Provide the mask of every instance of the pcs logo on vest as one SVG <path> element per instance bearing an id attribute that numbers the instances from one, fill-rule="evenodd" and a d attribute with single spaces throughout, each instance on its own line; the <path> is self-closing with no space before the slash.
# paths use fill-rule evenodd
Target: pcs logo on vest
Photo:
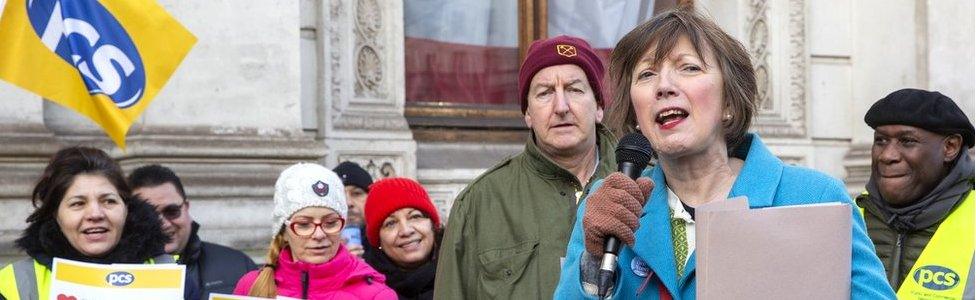
<path id="1" fill-rule="evenodd" d="M 96 0 L 32 0 L 26 1 L 28 17 L 35 32 L 45 46 L 77 70 L 90 95 L 102 94 L 108 97 L 120 108 L 127 108 L 137 103 L 142 98 L 146 84 L 146 76 L 143 62 L 132 39 L 114 16 Z"/>
<path id="2" fill-rule="evenodd" d="M 916 270 L 912 276 L 915 282 L 925 288 L 932 290 L 946 290 L 955 287 L 959 281 L 959 275 L 951 269 L 942 266 L 934 265 L 926 265 Z"/>
<path id="3" fill-rule="evenodd" d="M 135 281 L 134 275 L 128 272 L 121 271 L 111 273 L 106 276 L 106 282 L 114 286 L 125 286 L 130 284 Z"/>

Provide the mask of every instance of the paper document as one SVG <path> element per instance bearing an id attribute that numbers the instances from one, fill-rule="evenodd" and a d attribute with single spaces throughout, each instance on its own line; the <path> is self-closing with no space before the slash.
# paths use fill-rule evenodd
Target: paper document
<path id="1" fill-rule="evenodd" d="M 53 264 L 50 289 L 48 299 L 53 300 L 71 299 L 84 300 L 107 299 L 183 299 L 185 266 L 174 264 L 103 264 L 87 263 L 55 258 Z"/>
<path id="2" fill-rule="evenodd" d="M 850 295 L 851 249 L 851 207 L 844 203 L 830 203 L 750 209 L 745 198 L 740 197 L 723 201 L 710 203 L 696 208 L 696 261 L 697 299 L 848 299 Z"/>

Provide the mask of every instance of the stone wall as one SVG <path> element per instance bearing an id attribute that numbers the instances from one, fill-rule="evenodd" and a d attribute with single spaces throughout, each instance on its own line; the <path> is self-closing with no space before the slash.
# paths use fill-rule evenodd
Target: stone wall
<path id="1" fill-rule="evenodd" d="M 316 161 L 330 167 L 345 159 L 361 163 L 376 177 L 405 176 L 421 180 L 445 216 L 458 192 L 488 167 L 522 150 L 522 143 L 480 142 L 416 142 L 404 116 L 403 2 L 379 0 L 234 0 L 190 1 L 160 0 L 160 4 L 200 39 L 170 81 L 129 132 L 129 150 L 121 152 L 88 120 L 6 83 L 0 83 L 0 212 L 0 265 L 20 255 L 11 244 L 25 226 L 23 220 L 31 210 L 28 195 L 48 158 L 63 145 L 90 144 L 108 150 L 128 170 L 147 163 L 164 163 L 184 178 L 194 217 L 203 225 L 203 239 L 243 249 L 260 258 L 271 233 L 269 212 L 274 181 L 279 171 L 296 161 Z M 972 1 L 880 0 L 700 0 L 695 3 L 748 48 L 754 59 L 760 82 L 760 112 L 754 126 L 775 153 L 790 163 L 811 167 L 845 180 L 852 195 L 860 191 L 869 174 L 871 130 L 862 122 L 864 112 L 875 100 L 903 86 L 936 89 L 954 98 L 972 118 L 974 93 L 974 12 Z"/>

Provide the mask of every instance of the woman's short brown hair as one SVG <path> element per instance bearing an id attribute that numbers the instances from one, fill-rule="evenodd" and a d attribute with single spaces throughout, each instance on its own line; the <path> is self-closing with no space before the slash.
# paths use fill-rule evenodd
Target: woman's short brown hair
<path id="1" fill-rule="evenodd" d="M 55 217 L 59 206 L 64 195 L 73 183 L 78 175 L 88 174 L 104 176 L 115 188 L 124 202 L 130 201 L 131 192 L 123 176 L 121 169 L 114 159 L 100 149 L 80 146 L 74 146 L 59 150 L 51 159 L 35 186 L 31 197 L 32 203 L 36 210 L 27 218 L 27 222 L 31 223 Z"/>
<path id="2" fill-rule="evenodd" d="M 725 111 L 732 115 L 732 119 L 723 123 L 725 141 L 730 150 L 741 143 L 750 126 L 756 110 L 755 98 L 757 93 L 756 79 L 750 57 L 743 45 L 725 32 L 716 24 L 690 7 L 682 7 L 661 13 L 632 30 L 619 41 L 611 53 L 609 75 L 613 89 L 613 101 L 609 109 L 606 124 L 618 137 L 636 130 L 636 116 L 631 102 L 630 91 L 633 71 L 637 63 L 652 46 L 653 65 L 659 65 L 671 52 L 681 37 L 688 37 L 698 56 L 704 59 L 706 53 L 714 55 L 722 74 Z"/>

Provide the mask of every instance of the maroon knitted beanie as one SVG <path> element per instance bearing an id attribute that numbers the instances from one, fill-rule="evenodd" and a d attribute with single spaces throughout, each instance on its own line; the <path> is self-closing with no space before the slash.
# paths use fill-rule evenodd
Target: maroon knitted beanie
<path id="1" fill-rule="evenodd" d="M 595 96 L 598 106 L 602 108 L 604 104 L 602 85 L 605 71 L 603 63 L 591 47 L 585 40 L 576 37 L 561 35 L 552 38 L 534 41 L 530 46 L 519 71 L 519 94 L 522 113 L 526 113 L 527 105 L 527 95 L 530 83 L 537 72 L 547 67 L 565 64 L 573 64 L 579 66 L 585 73 Z"/>

